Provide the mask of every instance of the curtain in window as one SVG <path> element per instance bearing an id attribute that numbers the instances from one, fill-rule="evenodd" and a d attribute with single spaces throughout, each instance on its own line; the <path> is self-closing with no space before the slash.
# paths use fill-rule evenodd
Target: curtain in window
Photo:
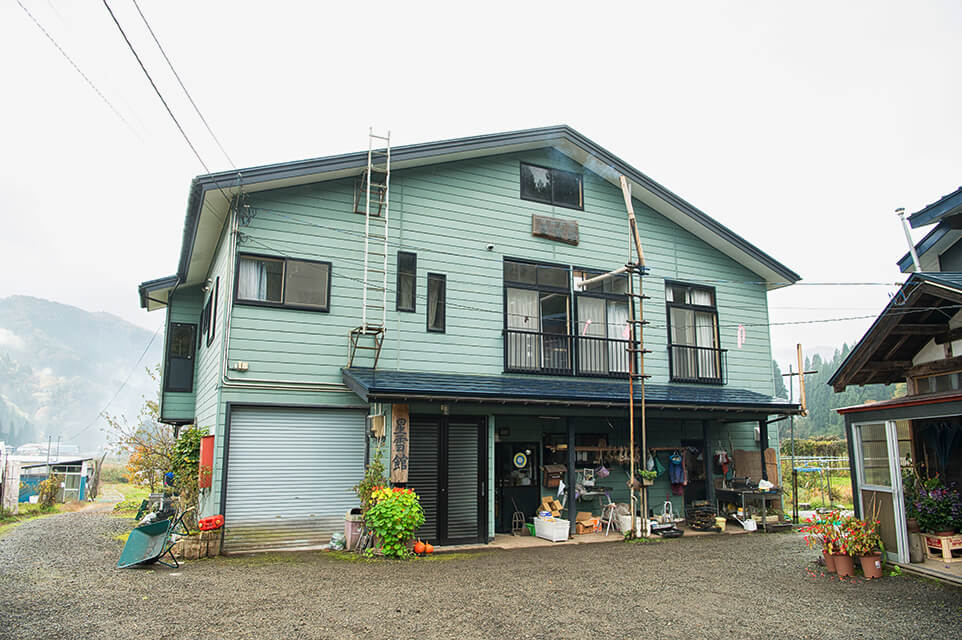
<path id="1" fill-rule="evenodd" d="M 618 341 L 630 339 L 630 329 L 628 323 L 629 316 L 627 302 L 607 301 L 607 318 L 608 324 L 607 331 L 609 339 Z M 625 350 L 628 345 L 628 342 L 610 342 L 608 346 L 609 356 L 609 372 L 629 373 L 629 355 Z"/>
<path id="2" fill-rule="evenodd" d="M 697 363 L 696 350 L 687 347 L 696 345 L 693 312 L 687 309 L 671 308 L 670 315 L 672 351 L 672 366 L 674 377 L 683 378 L 694 378 L 697 373 Z"/>
<path id="3" fill-rule="evenodd" d="M 579 337 L 578 355 L 580 371 L 587 373 L 607 373 L 606 352 L 606 333 L 605 300 L 581 296 L 577 301 L 578 309 L 577 330 Z"/>
<path id="4" fill-rule="evenodd" d="M 710 291 L 698 289 L 689 289 L 690 297 L 689 304 L 707 306 L 713 306 L 712 295 Z"/>
<path id="5" fill-rule="evenodd" d="M 241 258 L 239 262 L 238 274 L 238 297 L 251 300 L 267 300 L 268 276 L 266 263 L 259 261 L 249 259 Z"/>
<path id="6" fill-rule="evenodd" d="M 697 356 L 699 377 L 706 378 L 719 378 L 718 356 L 715 347 L 715 329 L 714 314 L 696 312 L 694 315 L 696 344 L 700 347 L 706 347 L 712 349 L 697 349 Z"/>
<path id="7" fill-rule="evenodd" d="M 538 369 L 541 365 L 541 342 L 539 334 L 541 325 L 538 291 L 507 288 L 507 328 L 512 331 L 508 336 L 508 364 L 509 368 Z M 517 331 L 531 332 L 535 334 L 529 336 L 514 332 Z"/>

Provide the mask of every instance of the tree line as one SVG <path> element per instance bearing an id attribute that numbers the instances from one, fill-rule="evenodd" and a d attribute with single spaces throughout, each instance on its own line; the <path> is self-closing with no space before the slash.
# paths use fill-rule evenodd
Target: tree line
<path id="1" fill-rule="evenodd" d="M 846 343 L 840 349 L 836 349 L 831 359 L 824 359 L 818 354 L 805 358 L 804 370 L 817 372 L 805 376 L 807 416 L 796 416 L 794 420 L 795 438 L 801 439 L 819 436 L 833 436 L 844 439 L 844 419 L 835 409 L 889 399 L 905 395 L 905 384 L 850 386 L 838 394 L 827 382 L 852 350 Z M 785 398 L 789 396 L 783 373 L 777 363 L 773 361 L 776 395 Z M 779 422 L 780 437 L 788 441 L 790 431 L 789 420 Z M 799 402 L 797 386 L 794 395 L 794 401 Z"/>

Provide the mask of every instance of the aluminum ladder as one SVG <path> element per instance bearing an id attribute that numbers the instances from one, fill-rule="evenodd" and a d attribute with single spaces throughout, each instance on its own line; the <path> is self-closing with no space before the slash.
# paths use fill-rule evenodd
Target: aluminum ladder
<path id="1" fill-rule="evenodd" d="M 389 131 L 386 136 L 377 135 L 369 128 L 369 146 L 366 169 L 362 176 L 355 200 L 355 212 L 365 215 L 363 283 L 361 318 L 361 325 L 350 331 L 348 367 L 353 365 L 358 349 L 374 351 L 372 368 L 377 366 L 386 329 L 388 258 L 389 200 L 391 148 Z M 363 211 L 359 211 L 360 191 L 364 192 Z"/>

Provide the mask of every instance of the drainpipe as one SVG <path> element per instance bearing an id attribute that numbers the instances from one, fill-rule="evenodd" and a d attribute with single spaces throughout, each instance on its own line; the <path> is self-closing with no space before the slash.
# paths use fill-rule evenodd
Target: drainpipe
<path id="1" fill-rule="evenodd" d="M 914 266 L 914 272 L 920 272 L 921 270 L 919 260 L 914 244 L 911 237 L 909 228 L 905 218 L 905 209 L 902 207 L 898 207 L 895 211 L 901 222 Z"/>

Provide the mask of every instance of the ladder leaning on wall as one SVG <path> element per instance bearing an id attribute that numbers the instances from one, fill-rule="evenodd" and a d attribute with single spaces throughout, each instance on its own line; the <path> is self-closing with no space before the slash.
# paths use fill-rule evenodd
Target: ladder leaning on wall
<path id="1" fill-rule="evenodd" d="M 361 324 L 350 331 L 348 367 L 352 367 L 358 349 L 374 351 L 372 367 L 376 369 L 386 329 L 389 209 L 390 166 L 391 152 L 389 131 L 386 136 L 375 135 L 372 127 L 369 131 L 369 146 L 366 169 L 362 176 L 355 203 L 355 212 L 365 215 L 363 284 L 361 314 Z M 363 211 L 361 207 L 361 191 L 363 191 Z"/>

